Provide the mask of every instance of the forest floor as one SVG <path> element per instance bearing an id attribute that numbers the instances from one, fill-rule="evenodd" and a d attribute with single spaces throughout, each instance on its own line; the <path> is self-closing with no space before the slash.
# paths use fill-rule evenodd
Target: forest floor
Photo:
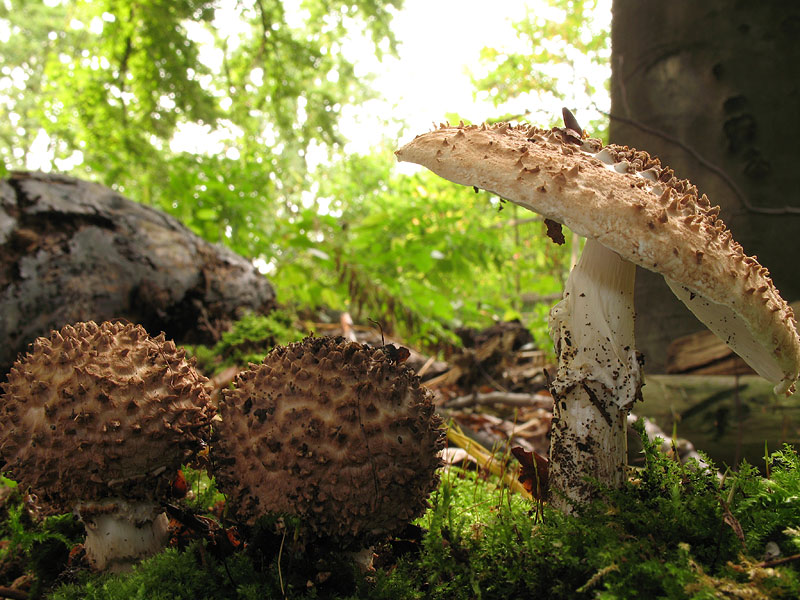
<path id="1" fill-rule="evenodd" d="M 357 342 L 380 346 L 393 345 L 400 359 L 413 367 L 436 397 L 437 410 L 450 425 L 441 484 L 431 497 L 431 509 L 400 535 L 374 547 L 368 571 L 355 568 L 349 556 L 330 548 L 293 546 L 268 526 L 245 531 L 225 523 L 213 481 L 199 471 L 184 469 L 188 494 L 168 507 L 173 536 L 169 550 L 142 563 L 133 573 L 119 576 L 91 574 L 81 550 L 82 527 L 71 515 L 41 519 L 34 502 L 6 479 L 0 483 L 0 598 L 112 599 L 133 598 L 507 598 L 541 596 L 555 598 L 795 598 L 800 596 L 800 458 L 788 447 L 760 460 L 764 474 L 746 464 L 735 471 L 716 466 L 689 444 L 642 422 L 631 433 L 635 468 L 624 490 L 601 490 L 599 502 L 570 517 L 554 512 L 537 498 L 536 487 L 520 484 L 518 458 L 546 471 L 552 403 L 546 384 L 547 354 L 535 347 L 528 331 L 518 323 L 501 323 L 482 331 L 460 331 L 463 346 L 445 353 L 446 361 L 402 348 L 402 341 L 385 338 L 379 328 L 354 326 L 345 314 L 338 323 L 313 323 L 316 334 L 342 335 Z M 218 389 L 227 387 L 240 369 L 278 339 L 275 322 L 262 331 L 260 322 L 251 321 L 212 349 L 192 349 Z M 662 445 L 651 441 L 654 434 L 666 439 Z"/>

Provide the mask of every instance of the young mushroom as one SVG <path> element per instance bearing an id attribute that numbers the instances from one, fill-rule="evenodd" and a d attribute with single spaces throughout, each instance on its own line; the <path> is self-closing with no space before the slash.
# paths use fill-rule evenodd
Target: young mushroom
<path id="1" fill-rule="evenodd" d="M 644 152 L 587 139 L 573 127 L 544 130 L 532 126 L 503 124 L 475 126 L 443 126 L 419 136 L 396 152 L 398 159 L 419 164 L 456 183 L 483 189 L 544 216 L 552 238 L 554 221 L 587 238 L 583 254 L 567 280 L 562 301 L 551 310 L 550 326 L 558 357 L 558 369 L 551 383 L 554 403 L 550 469 L 551 501 L 565 512 L 591 498 L 593 487 L 588 478 L 616 487 L 624 480 L 626 458 L 626 417 L 641 391 L 641 365 L 635 349 L 633 289 L 636 265 L 661 273 L 675 294 L 710 328 L 762 376 L 775 383 L 775 393 L 792 393 L 800 368 L 800 340 L 794 315 L 756 258 L 747 256 L 718 217 L 719 211 L 689 181 L 676 179 L 672 171 Z"/>
<path id="2" fill-rule="evenodd" d="M 422 386 L 413 371 L 381 348 L 373 348 L 339 338 L 309 338 L 285 347 L 277 347 L 259 364 L 238 375 L 233 390 L 226 390 L 220 406 L 221 422 L 216 424 L 212 460 L 219 489 L 225 493 L 236 517 L 250 525 L 264 515 L 290 515 L 299 518 L 309 539 L 333 542 L 342 548 L 355 550 L 399 531 L 426 509 L 428 495 L 438 484 L 439 451 L 444 445 L 444 431 L 433 407 L 432 394 Z"/>
<path id="3" fill-rule="evenodd" d="M 2 470 L 35 494 L 47 513 L 74 511 L 86 527 L 86 555 L 96 570 L 126 570 L 133 561 L 161 550 L 168 539 L 167 520 L 159 501 L 169 495 L 170 485 L 180 465 L 201 448 L 214 413 L 206 388 L 207 379 L 198 373 L 173 342 L 164 340 L 164 334 L 152 339 L 141 326 L 107 322 L 100 325 L 90 322 L 67 326 L 35 341 L 31 352 L 17 360 L 11 370 L 0 400 L 0 451 Z"/>

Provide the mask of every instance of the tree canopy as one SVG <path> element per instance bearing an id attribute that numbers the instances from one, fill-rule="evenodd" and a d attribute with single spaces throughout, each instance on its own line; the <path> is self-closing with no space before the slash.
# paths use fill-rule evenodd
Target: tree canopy
<path id="1" fill-rule="evenodd" d="M 556 99 L 581 115 L 588 113 L 592 119 L 579 119 L 584 128 L 594 137 L 607 138 L 608 118 L 598 111 L 608 111 L 608 85 L 610 74 L 610 2 L 606 0 L 547 0 L 535 8 L 528 7 L 524 18 L 514 24 L 515 35 L 519 43 L 516 50 L 486 47 L 482 53 L 482 67 L 472 74 L 477 93 L 488 95 L 497 106 L 508 111 L 502 118 L 527 118 L 540 123 L 560 121 L 560 114 L 549 114 L 540 108 L 540 102 Z"/>
<path id="2" fill-rule="evenodd" d="M 485 194 L 477 195 L 427 174 L 401 175 L 393 169 L 392 142 L 368 155 L 344 156 L 338 122 L 345 105 L 357 105 L 375 94 L 342 49 L 349 37 L 367 39 L 378 56 L 397 52 L 391 21 L 403 0 L 7 0 L 0 7 L 0 152 L 5 169 L 24 169 L 36 155 L 49 157 L 57 169 L 98 181 L 174 215 L 210 241 L 223 243 L 255 261 L 275 283 L 280 300 L 306 308 L 331 307 L 399 326 L 412 341 L 434 341 L 457 325 L 480 325 L 532 311 L 539 316 L 538 332 L 544 336 L 546 307 L 534 301 L 559 291 L 568 267 L 568 250 L 550 245 L 537 221 Z M 551 94 L 572 94 L 556 86 L 551 62 L 575 65 L 581 52 L 596 63 L 605 60 L 607 44 L 600 33 L 581 34 L 577 26 L 598 3 L 550 0 L 556 20 L 541 21 L 530 11 L 515 33 L 531 52 L 512 54 L 486 49 L 484 76 L 475 78 L 477 93 L 489 93 L 498 105 L 536 90 Z M 179 142 L 187 132 L 204 131 L 209 147 L 187 148 Z M 310 172 L 306 159 L 311 151 L 328 155 L 326 165 Z M 575 79 L 590 97 L 594 83 Z"/>
<path id="3" fill-rule="evenodd" d="M 310 144 L 339 145 L 336 122 L 343 105 L 360 101 L 369 93 L 365 83 L 355 77 L 352 65 L 338 49 L 345 32 L 359 22 L 372 38 L 377 52 L 394 51 L 395 41 L 388 24 L 400 0 L 312 1 L 302 3 L 301 19 L 291 24 L 282 0 L 219 3 L 205 0 L 72 0 L 63 2 L 13 2 L 0 9 L 8 33 L 2 44 L 0 66 L 6 95 L 0 154 L 8 168 L 22 168 L 38 140 L 50 138 L 46 152 L 53 156 L 57 168 L 89 176 L 139 199 L 176 213 L 213 241 L 228 239 L 239 252 L 253 253 L 279 207 L 285 208 L 291 195 L 302 187 L 307 175 L 304 157 Z M 170 145 L 175 135 L 189 125 L 219 132 L 220 144 L 199 153 L 175 152 Z"/>

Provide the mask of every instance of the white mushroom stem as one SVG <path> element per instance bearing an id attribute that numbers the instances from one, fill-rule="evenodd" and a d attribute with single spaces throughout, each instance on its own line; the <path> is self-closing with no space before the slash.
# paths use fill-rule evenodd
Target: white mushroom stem
<path id="1" fill-rule="evenodd" d="M 84 546 L 88 560 L 97 571 L 121 572 L 128 570 L 140 559 L 157 553 L 164 549 L 169 538 L 168 519 L 158 506 L 150 503 L 132 503 L 117 499 L 110 499 L 99 502 L 81 503 L 74 509 L 76 514 L 84 524 L 87 534 Z"/>
<path id="2" fill-rule="evenodd" d="M 594 488 L 587 477 L 610 486 L 619 486 L 624 480 L 627 457 L 626 418 L 634 402 L 640 396 L 641 372 L 634 345 L 634 293 L 635 265 L 589 238 L 579 261 L 569 276 L 562 301 L 550 311 L 550 328 L 558 357 L 558 370 L 551 384 L 554 400 L 554 416 L 551 437 L 550 482 L 551 502 L 563 511 L 570 511 L 572 506 L 584 504 L 591 498 Z"/>

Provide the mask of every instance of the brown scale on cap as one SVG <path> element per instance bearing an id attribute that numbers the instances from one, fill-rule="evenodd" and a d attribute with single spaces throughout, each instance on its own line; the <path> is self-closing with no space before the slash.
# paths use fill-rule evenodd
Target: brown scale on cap
<path id="1" fill-rule="evenodd" d="M 444 431 L 432 403 L 432 397 L 408 367 L 395 361 L 382 350 L 336 338 L 311 338 L 274 350 L 261 363 L 238 375 L 234 390 L 226 390 L 220 408 L 222 422 L 215 426 L 214 461 L 216 478 L 238 517 L 249 523 L 268 513 L 298 515 L 315 536 L 329 538 L 347 546 L 361 544 L 398 531 L 425 510 L 428 496 L 438 483 L 439 451 L 444 445 Z"/>
<path id="2" fill-rule="evenodd" d="M 396 152 L 398 160 L 419 163 L 452 182 L 484 189 L 564 225 L 582 236 L 596 240 L 628 261 L 664 275 L 673 290 L 689 308 L 764 377 L 776 383 L 776 392 L 791 391 L 800 370 L 800 344 L 794 315 L 754 256 L 747 257 L 718 217 L 720 211 L 688 181 L 678 179 L 671 170 L 645 152 L 613 145 L 603 147 L 599 139 L 578 139 L 559 128 L 544 130 L 532 126 L 504 124 L 454 127 L 446 124 L 419 136 Z"/>
<path id="3" fill-rule="evenodd" d="M 2 468 L 22 485 L 31 488 L 48 512 L 71 512 L 77 503 L 116 498 L 138 501 L 156 500 L 166 491 L 180 464 L 200 448 L 214 413 L 205 385 L 208 380 L 198 373 L 173 342 L 164 340 L 164 334 L 152 339 L 141 326 L 106 322 L 100 325 L 88 321 L 64 328 L 34 342 L 31 352 L 17 361 L 12 368 L 0 399 L 0 454 L 7 464 Z"/>

